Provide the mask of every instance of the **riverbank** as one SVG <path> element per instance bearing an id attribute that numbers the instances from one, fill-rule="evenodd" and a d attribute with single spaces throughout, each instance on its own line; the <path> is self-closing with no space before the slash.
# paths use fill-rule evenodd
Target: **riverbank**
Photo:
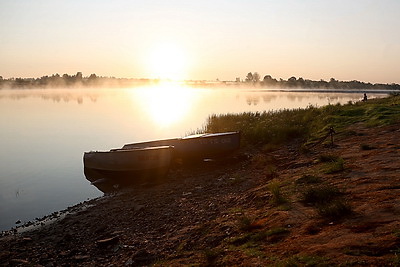
<path id="1" fill-rule="evenodd" d="M 363 102 L 299 110 L 264 113 L 249 113 L 210 117 L 205 131 L 241 130 L 243 138 L 243 146 L 237 154 L 219 161 L 204 162 L 197 165 L 177 166 L 170 171 L 163 183 L 150 186 L 141 185 L 86 202 L 48 217 L 59 219 L 49 225 L 42 220 L 38 229 L 0 237 L 0 262 L 2 266 L 16 265 L 63 266 L 153 265 L 164 266 L 195 265 L 249 265 L 296 266 L 300 265 L 399 266 L 400 229 L 399 174 L 400 139 L 399 96 Z"/>
<path id="2" fill-rule="evenodd" d="M 371 128 L 362 123 L 358 123 L 335 135 L 334 146 L 327 143 L 318 144 L 300 154 L 300 146 L 295 142 L 284 145 L 272 152 L 259 149 L 240 151 L 239 156 L 223 162 L 209 162 L 187 168 L 178 168 L 171 171 L 167 178 L 168 182 L 149 187 L 139 187 L 84 203 L 88 207 L 51 224 L 30 232 L 2 237 L 0 241 L 0 261 L 2 265 L 37 265 L 49 266 L 70 265 L 103 266 L 113 264 L 118 266 L 125 265 L 229 265 L 346 264 L 351 266 L 364 265 L 399 265 L 400 229 L 399 174 L 400 138 L 400 123 Z M 317 196 L 322 189 L 322 198 Z"/>

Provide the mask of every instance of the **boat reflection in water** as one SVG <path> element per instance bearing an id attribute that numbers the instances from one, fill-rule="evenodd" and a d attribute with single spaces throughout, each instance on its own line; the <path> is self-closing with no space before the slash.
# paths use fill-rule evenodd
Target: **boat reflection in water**
<path id="1" fill-rule="evenodd" d="M 120 149 L 115 149 L 108 151 L 93 151 L 84 153 L 84 172 L 87 179 L 100 190 L 104 192 L 114 191 L 122 187 L 141 184 L 149 184 L 162 182 L 172 164 L 179 162 L 184 164 L 188 162 L 194 162 L 221 157 L 229 154 L 236 150 L 240 147 L 240 132 L 227 132 L 225 133 L 201 134 L 180 138 L 158 140 L 138 143 L 126 144 Z"/>

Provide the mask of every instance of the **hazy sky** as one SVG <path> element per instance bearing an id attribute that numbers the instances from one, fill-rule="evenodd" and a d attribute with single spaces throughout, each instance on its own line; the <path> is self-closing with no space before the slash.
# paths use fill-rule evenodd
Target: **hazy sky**
<path id="1" fill-rule="evenodd" d="M 400 0 L 354 0 L 350 1 L 328 0 L 305 0 L 301 1 L 287 0 L 272 1 L 264 0 L 200 0 L 196 1 L 184 0 L 155 1 L 101 0 L 0 0 L 0 77 L 39 77 L 45 75 L 83 72 L 84 77 L 94 73 L 101 76 L 148 78 L 166 77 L 190 79 L 223 80 L 233 80 L 237 77 L 244 78 L 248 72 L 259 72 L 262 77 L 267 74 L 277 78 L 287 79 L 292 76 L 316 80 L 323 79 L 356 80 L 387 83 L 400 83 Z"/>

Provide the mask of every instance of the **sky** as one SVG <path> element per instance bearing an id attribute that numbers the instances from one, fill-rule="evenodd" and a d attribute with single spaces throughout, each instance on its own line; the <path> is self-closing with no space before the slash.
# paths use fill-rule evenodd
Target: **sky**
<path id="1" fill-rule="evenodd" d="M 248 72 L 258 72 L 261 76 L 270 75 L 275 78 L 287 79 L 292 76 L 315 80 L 334 78 L 338 80 L 357 80 L 375 83 L 400 83 L 400 0 L 355 0 L 349 1 L 329 0 L 278 0 L 198 0 L 158 0 L 135 1 L 123 0 L 0 0 L 0 74 L 3 78 L 20 77 L 24 78 L 66 73 L 71 75 L 81 71 L 85 77 L 91 74 L 125 78 L 162 78 L 200 80 L 227 80 L 244 79 Z"/>

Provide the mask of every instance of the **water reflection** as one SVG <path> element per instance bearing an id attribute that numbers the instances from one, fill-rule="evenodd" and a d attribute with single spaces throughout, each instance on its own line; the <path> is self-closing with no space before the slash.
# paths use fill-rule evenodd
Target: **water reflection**
<path id="1" fill-rule="evenodd" d="M 132 101 L 134 105 L 140 98 L 140 109 L 147 114 L 150 119 L 160 126 L 166 126 L 177 123 L 190 113 L 191 109 L 196 98 L 196 91 L 177 85 L 164 85 L 162 86 L 136 89 L 131 91 Z"/>
<path id="2" fill-rule="evenodd" d="M 6 98 L 16 100 L 21 100 L 32 97 L 36 98 L 40 98 L 44 100 L 51 100 L 58 103 L 61 102 L 75 102 L 79 104 L 83 104 L 85 98 L 92 102 L 96 102 L 100 94 L 100 89 L 86 89 L 82 90 L 76 89 L 18 89 L 2 89 L 0 92 L 0 99 Z"/>

